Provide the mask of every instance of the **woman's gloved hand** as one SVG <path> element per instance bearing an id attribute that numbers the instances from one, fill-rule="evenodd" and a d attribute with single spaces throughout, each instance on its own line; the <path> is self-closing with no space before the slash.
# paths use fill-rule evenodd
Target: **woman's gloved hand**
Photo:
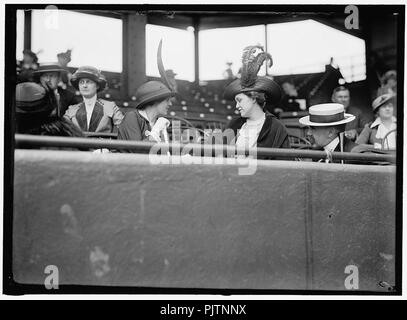
<path id="1" fill-rule="evenodd" d="M 158 118 L 150 132 L 146 131 L 146 133 L 150 138 L 151 141 L 161 142 L 161 134 L 163 134 L 165 138 L 167 131 L 167 129 L 170 124 L 170 121 L 167 119 L 163 117 L 159 117 L 161 118 Z"/>

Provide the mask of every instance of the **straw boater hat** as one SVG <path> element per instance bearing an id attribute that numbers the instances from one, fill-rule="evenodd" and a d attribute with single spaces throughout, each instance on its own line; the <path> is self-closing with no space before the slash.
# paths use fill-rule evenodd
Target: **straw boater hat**
<path id="1" fill-rule="evenodd" d="M 242 59 L 241 78 L 234 81 L 225 88 L 224 97 L 228 100 L 234 100 L 234 98 L 237 94 L 252 91 L 265 93 L 268 101 L 274 104 L 280 101 L 282 95 L 280 86 L 268 76 L 257 76 L 258 72 L 265 60 L 269 60 L 269 67 L 271 67 L 273 63 L 271 55 L 265 52 L 262 46 L 256 45 L 258 46 L 249 46 L 244 49 Z"/>
<path id="2" fill-rule="evenodd" d="M 103 91 L 105 88 L 107 83 L 106 79 L 97 68 L 90 66 L 83 66 L 79 68 L 78 68 L 76 72 L 73 74 L 71 81 L 72 86 L 76 89 L 79 90 L 79 80 L 85 78 L 87 78 L 95 82 L 99 85 L 98 92 Z"/>
<path id="3" fill-rule="evenodd" d="M 157 81 L 149 81 L 142 85 L 138 88 L 135 94 L 136 100 L 136 108 L 140 109 L 148 103 L 165 99 L 171 97 L 179 95 L 175 92 L 173 87 L 168 80 L 168 78 L 163 65 L 161 55 L 162 39 L 159 44 L 157 55 L 157 62 L 160 75 L 163 82 Z"/>
<path id="4" fill-rule="evenodd" d="M 374 100 L 372 104 L 372 106 L 373 112 L 377 111 L 379 107 L 380 107 L 389 101 L 394 102 L 396 95 L 388 93 L 386 94 L 381 95 Z"/>
<path id="5" fill-rule="evenodd" d="M 337 103 L 327 103 L 311 106 L 309 109 L 309 115 L 301 118 L 299 120 L 300 123 L 307 126 L 321 127 L 324 126 L 335 126 L 345 124 L 350 122 L 354 120 L 355 116 L 351 114 L 345 113 L 344 105 Z"/>

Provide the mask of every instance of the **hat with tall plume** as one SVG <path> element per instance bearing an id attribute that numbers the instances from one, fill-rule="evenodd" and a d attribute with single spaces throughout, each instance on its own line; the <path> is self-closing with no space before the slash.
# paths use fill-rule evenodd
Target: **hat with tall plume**
<path id="1" fill-rule="evenodd" d="M 160 41 L 157 53 L 157 63 L 162 82 L 160 81 L 149 81 L 140 86 L 137 90 L 135 94 L 136 100 L 136 108 L 141 108 L 148 103 L 164 99 L 178 95 L 168 79 L 162 60 L 162 39 Z"/>
<path id="2" fill-rule="evenodd" d="M 268 76 L 259 76 L 257 75 L 261 67 L 265 61 L 269 60 L 269 68 L 274 64 L 271 56 L 269 53 L 265 52 L 263 47 L 259 45 L 245 47 L 243 51 L 241 73 L 241 78 L 234 81 L 225 88 L 224 97 L 229 100 L 233 100 L 236 94 L 253 91 L 266 93 L 266 99 L 273 104 L 278 102 L 281 98 L 281 89 L 279 85 Z"/>

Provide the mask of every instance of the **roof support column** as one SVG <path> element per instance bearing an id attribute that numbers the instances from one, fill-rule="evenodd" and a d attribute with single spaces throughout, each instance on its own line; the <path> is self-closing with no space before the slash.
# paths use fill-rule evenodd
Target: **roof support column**
<path id="1" fill-rule="evenodd" d="M 195 17 L 193 20 L 194 36 L 194 51 L 195 57 L 194 61 L 195 69 L 195 84 L 198 85 L 199 85 L 199 77 L 200 79 L 199 72 L 199 33 L 200 23 L 200 19 L 199 17 Z"/>
<path id="2" fill-rule="evenodd" d="M 123 16 L 123 54 L 122 87 L 121 91 L 123 96 L 132 96 L 140 85 L 146 82 L 146 44 L 145 29 L 147 21 L 146 15 L 137 13 L 130 13 Z"/>

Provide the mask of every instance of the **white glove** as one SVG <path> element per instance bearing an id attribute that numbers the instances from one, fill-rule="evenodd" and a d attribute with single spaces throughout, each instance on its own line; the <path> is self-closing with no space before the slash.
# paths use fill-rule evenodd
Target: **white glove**
<path id="1" fill-rule="evenodd" d="M 167 130 L 168 126 L 170 125 L 170 121 L 167 119 L 163 117 L 159 117 L 154 125 L 152 129 L 152 131 L 156 131 L 161 132 L 165 130 Z"/>
<path id="2" fill-rule="evenodd" d="M 153 137 L 157 142 L 161 142 L 161 137 L 160 139 L 161 133 L 163 133 L 164 137 L 167 131 L 167 129 L 170 124 L 170 121 L 167 119 L 163 117 L 161 117 L 157 119 L 149 135 Z"/>
<path id="3" fill-rule="evenodd" d="M 110 153 L 110 150 L 105 148 L 100 148 L 102 149 L 98 149 L 91 151 L 94 153 Z"/>

